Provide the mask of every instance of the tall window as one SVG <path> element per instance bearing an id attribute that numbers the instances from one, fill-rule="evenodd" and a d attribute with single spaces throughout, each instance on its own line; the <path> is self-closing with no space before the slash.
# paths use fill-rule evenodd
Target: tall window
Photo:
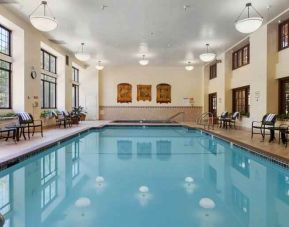
<path id="1" fill-rule="evenodd" d="M 282 79 L 279 82 L 279 114 L 289 114 L 289 76 L 288 78 Z"/>
<path id="2" fill-rule="evenodd" d="M 233 51 L 232 58 L 232 68 L 233 70 L 249 64 L 250 62 L 250 46 L 249 44 L 245 46 L 234 52 Z"/>
<path id="3" fill-rule="evenodd" d="M 279 25 L 279 50 L 281 50 L 285 49 L 289 47 L 289 20 L 288 20 L 284 22 Z"/>
<path id="4" fill-rule="evenodd" d="M 57 85 L 57 74 L 56 76 L 57 70 L 57 57 L 42 49 L 41 52 L 41 63 L 44 73 L 42 73 L 41 78 L 42 99 L 42 108 L 45 109 L 55 109 L 56 107 L 56 99 L 57 91 L 56 93 Z"/>
<path id="5" fill-rule="evenodd" d="M 42 108 L 45 109 L 56 109 L 56 78 L 54 77 L 43 74 L 41 74 L 41 79 L 42 97 Z"/>
<path id="6" fill-rule="evenodd" d="M 250 87 L 248 86 L 243 87 L 234 89 L 233 90 L 233 112 L 240 112 L 241 115 L 249 115 L 250 109 Z"/>
<path id="7" fill-rule="evenodd" d="M 79 107 L 79 69 L 78 69 L 74 67 L 72 67 L 72 103 L 73 107 Z"/>
<path id="8" fill-rule="evenodd" d="M 41 63 L 42 69 L 46 71 L 51 73 L 56 74 L 57 70 L 57 57 L 42 49 L 41 50 Z"/>
<path id="9" fill-rule="evenodd" d="M 1 25 L 0 26 L 0 53 L 10 56 L 11 56 L 11 32 L 10 30 L 6 28 Z"/>
<path id="10" fill-rule="evenodd" d="M 0 108 L 3 109 L 10 109 L 11 107 L 11 64 L 12 63 L 1 60 L 0 61 Z"/>
<path id="11" fill-rule="evenodd" d="M 11 62 L 7 62 L 6 60 L 1 59 L 1 54 L 0 57 L 0 109 L 10 109 L 11 107 Z M 11 56 L 11 31 L 1 25 L 0 26 L 0 53 L 6 55 Z"/>
<path id="12" fill-rule="evenodd" d="M 217 76 L 217 63 L 216 63 L 210 66 L 210 79 L 216 78 Z"/>

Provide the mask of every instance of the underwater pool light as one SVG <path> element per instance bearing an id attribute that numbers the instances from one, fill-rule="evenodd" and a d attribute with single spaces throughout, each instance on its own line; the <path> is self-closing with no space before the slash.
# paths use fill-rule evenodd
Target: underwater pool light
<path id="1" fill-rule="evenodd" d="M 98 184 L 102 184 L 104 182 L 104 178 L 101 176 L 97 176 L 96 179 L 96 183 Z"/>
<path id="2" fill-rule="evenodd" d="M 149 188 L 146 186 L 142 186 L 139 188 L 139 192 L 143 194 L 147 194 L 149 192 Z"/>
<path id="3" fill-rule="evenodd" d="M 211 209 L 215 208 L 215 203 L 212 199 L 208 198 L 202 198 L 199 203 L 200 207 L 204 208 L 205 209 Z"/>
<path id="4" fill-rule="evenodd" d="M 186 183 L 191 184 L 195 181 L 194 180 L 192 177 L 186 177 L 185 180 Z"/>

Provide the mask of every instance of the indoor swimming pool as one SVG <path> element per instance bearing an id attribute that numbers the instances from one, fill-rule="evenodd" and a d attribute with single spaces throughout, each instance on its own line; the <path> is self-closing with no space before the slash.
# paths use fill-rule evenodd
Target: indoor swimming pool
<path id="1" fill-rule="evenodd" d="M 94 129 L 74 137 L 24 161 L 0 172 L 0 211 L 5 217 L 5 227 L 142 227 L 265 227 L 289 227 L 289 171 L 284 167 L 262 158 L 236 146 L 198 130 L 179 127 L 106 127 L 102 129 Z"/>

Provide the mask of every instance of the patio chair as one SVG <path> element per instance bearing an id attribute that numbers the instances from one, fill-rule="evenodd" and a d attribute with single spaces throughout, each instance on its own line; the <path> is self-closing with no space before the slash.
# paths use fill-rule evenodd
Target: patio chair
<path id="1" fill-rule="evenodd" d="M 65 128 L 68 126 L 66 125 L 71 126 L 71 119 L 69 115 L 69 113 L 65 113 L 65 111 L 52 111 L 52 113 L 56 119 L 56 124 L 59 128 L 63 125 L 64 129 Z"/>
<path id="2" fill-rule="evenodd" d="M 26 140 L 25 133 L 27 134 L 29 139 L 30 139 L 30 134 L 32 131 L 32 135 L 33 137 L 36 132 L 40 133 L 43 138 L 43 127 L 42 120 L 34 120 L 33 116 L 29 113 L 25 112 L 18 112 L 17 115 L 19 119 L 19 126 L 15 126 L 17 129 L 17 127 L 21 128 L 20 135 L 21 137 L 21 132 Z M 37 129 L 39 130 L 36 130 Z"/>
<path id="3" fill-rule="evenodd" d="M 261 134 L 264 142 L 265 136 L 266 135 L 271 135 L 272 132 L 268 133 L 266 133 L 266 130 L 270 130 L 271 129 L 275 126 L 276 120 L 276 114 L 267 114 L 263 116 L 262 121 L 254 121 L 252 122 L 251 131 L 251 138 L 253 138 L 253 135 L 256 134 Z M 256 130 L 257 128 L 258 132 L 254 131 L 255 128 Z"/>
<path id="4" fill-rule="evenodd" d="M 231 128 L 233 125 L 236 130 L 236 122 L 239 118 L 240 117 L 240 113 L 238 112 L 234 112 L 232 116 L 230 116 L 232 117 L 228 119 L 229 127 Z"/>
<path id="5" fill-rule="evenodd" d="M 224 121 L 228 116 L 228 112 L 226 111 L 224 112 L 222 112 L 218 119 L 219 121 L 219 126 L 220 128 L 225 126 L 225 121 Z"/>

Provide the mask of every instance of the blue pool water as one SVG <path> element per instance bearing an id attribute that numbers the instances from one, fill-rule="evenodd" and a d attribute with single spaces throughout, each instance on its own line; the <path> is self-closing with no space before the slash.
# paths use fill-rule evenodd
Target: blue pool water
<path id="1" fill-rule="evenodd" d="M 6 219 L 5 226 L 26 227 L 161 227 L 284 227 L 289 227 L 289 171 L 284 168 L 263 159 L 219 139 L 215 138 L 200 131 L 178 127 L 146 128 L 107 128 L 88 132 L 74 138 L 1 172 L 0 179 L 0 208 Z M 139 192 L 140 186 L 147 186 L 149 190 L 147 194 Z M 190 177 L 193 182 L 189 183 L 184 182 L 186 177 Z"/>

